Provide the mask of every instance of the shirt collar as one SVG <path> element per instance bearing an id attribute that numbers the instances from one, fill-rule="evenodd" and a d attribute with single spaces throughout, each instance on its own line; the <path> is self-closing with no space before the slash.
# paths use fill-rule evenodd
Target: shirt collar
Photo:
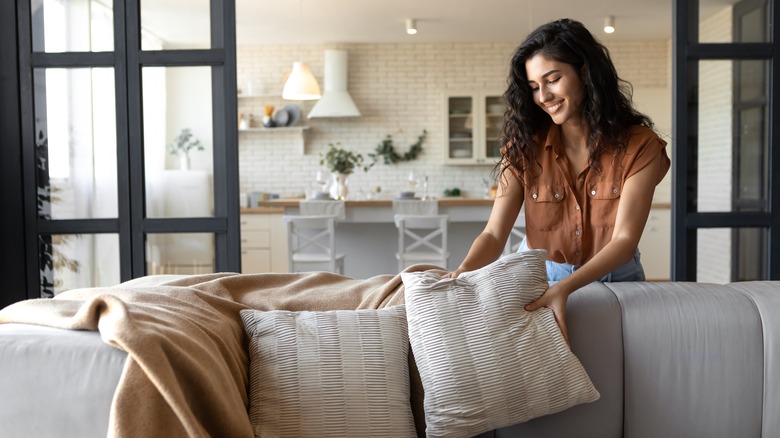
<path id="1" fill-rule="evenodd" d="M 560 156 L 564 156 L 565 152 L 561 138 L 561 130 L 559 125 L 552 123 L 550 123 L 544 145 L 544 150 L 552 150 L 556 155 Z"/>

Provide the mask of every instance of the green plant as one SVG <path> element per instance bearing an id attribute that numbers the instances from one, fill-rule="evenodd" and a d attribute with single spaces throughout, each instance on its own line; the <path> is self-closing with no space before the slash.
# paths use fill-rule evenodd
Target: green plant
<path id="1" fill-rule="evenodd" d="M 385 139 L 380 142 L 372 153 L 367 154 L 373 161 L 365 167 L 366 172 L 382 158 L 384 164 L 394 164 L 398 162 L 415 160 L 422 150 L 422 146 L 427 135 L 427 131 L 423 130 L 422 134 L 418 137 L 417 141 L 410 146 L 409 150 L 402 155 L 397 152 L 393 143 L 392 136 L 388 134 Z"/>
<path id="2" fill-rule="evenodd" d="M 353 173 L 355 169 L 363 163 L 363 156 L 359 153 L 341 148 L 339 143 L 334 144 L 330 143 L 328 151 L 324 154 L 321 153 L 320 165 L 327 165 L 328 169 L 334 173 L 349 174 Z"/>
<path id="3" fill-rule="evenodd" d="M 204 150 L 204 147 L 200 140 L 195 138 L 189 128 L 184 128 L 180 133 L 167 147 L 170 154 L 175 155 L 183 154 L 186 155 L 193 149 L 200 151 Z"/>

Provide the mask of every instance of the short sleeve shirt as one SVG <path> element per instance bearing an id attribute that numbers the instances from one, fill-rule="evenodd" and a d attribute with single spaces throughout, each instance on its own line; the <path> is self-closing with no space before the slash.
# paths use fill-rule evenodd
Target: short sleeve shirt
<path id="1" fill-rule="evenodd" d="M 598 159 L 601 166 L 600 171 L 588 167 L 573 180 L 570 173 L 558 125 L 551 124 L 547 132 L 540 135 L 540 149 L 537 157 L 541 166 L 541 175 L 535 165 L 530 167 L 537 170 L 525 172 L 524 199 L 527 243 L 530 248 L 547 250 L 549 260 L 576 265 L 581 265 L 588 261 L 611 240 L 623 187 L 626 180 L 652 162 L 658 155 L 662 155 L 663 164 L 656 178 L 657 185 L 669 170 L 670 162 L 665 149 L 666 143 L 651 129 L 639 125 L 631 126 L 627 149 L 619 152 L 609 150 L 602 152 Z"/>

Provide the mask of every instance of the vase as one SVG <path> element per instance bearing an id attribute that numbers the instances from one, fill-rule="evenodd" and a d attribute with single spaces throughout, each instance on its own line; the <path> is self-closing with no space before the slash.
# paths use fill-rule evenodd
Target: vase
<path id="1" fill-rule="evenodd" d="M 184 153 L 179 155 L 180 165 L 180 170 L 190 170 L 190 158 L 188 154 Z"/>
<path id="2" fill-rule="evenodd" d="M 332 181 L 330 192 L 331 197 L 338 200 L 346 200 L 348 193 L 348 182 L 349 174 L 338 173 L 332 175 L 333 183 Z"/>

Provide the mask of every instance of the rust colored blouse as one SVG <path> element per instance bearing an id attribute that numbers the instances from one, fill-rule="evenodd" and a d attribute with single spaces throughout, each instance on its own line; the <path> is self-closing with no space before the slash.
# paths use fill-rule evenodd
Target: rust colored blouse
<path id="1" fill-rule="evenodd" d="M 630 138 L 625 153 L 603 152 L 598 159 L 601 165 L 601 172 L 588 167 L 580 173 L 575 181 L 571 179 L 568 162 L 561 139 L 559 126 L 550 123 L 549 131 L 540 133 L 540 150 L 537 157 L 541 166 L 541 175 L 537 166 L 531 166 L 531 171 L 525 172 L 524 193 L 527 244 L 530 248 L 547 250 L 549 260 L 581 266 L 602 249 L 611 239 L 623 186 L 626 180 L 652 162 L 660 153 L 663 157 L 663 164 L 656 179 L 656 184 L 660 183 L 670 167 L 670 161 L 665 149 L 666 143 L 651 129 L 638 125 L 630 127 Z M 516 171 L 515 178 L 523 178 Z"/>

